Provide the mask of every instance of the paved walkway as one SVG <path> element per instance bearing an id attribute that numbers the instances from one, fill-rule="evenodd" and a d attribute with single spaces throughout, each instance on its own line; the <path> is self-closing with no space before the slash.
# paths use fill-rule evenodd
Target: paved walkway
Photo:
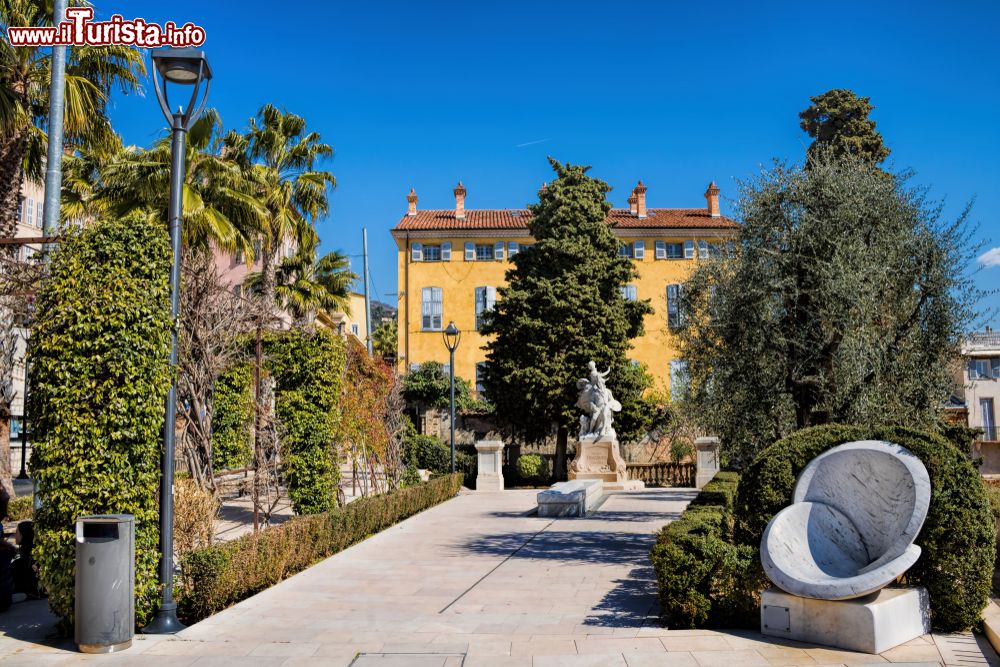
<path id="1" fill-rule="evenodd" d="M 0 665 L 63 665 L 80 661 L 139 665 L 260 666 L 541 667 L 572 666 L 764 667 L 792 665 L 860 664 L 878 662 L 979 665 L 997 664 L 991 650 L 982 651 L 971 635 L 948 638 L 924 637 L 879 656 L 766 640 L 753 632 L 670 631 L 660 628 L 656 619 L 655 586 L 647 555 L 656 529 L 678 516 L 695 492 L 682 488 L 615 494 L 591 518 L 554 520 L 525 515 L 534 505 L 534 491 L 463 495 L 404 522 L 268 590 L 190 628 L 173 638 L 137 638 L 132 648 L 118 655 L 91 657 L 15 639 L 30 633 L 0 623 L 9 636 L 0 639 Z"/>

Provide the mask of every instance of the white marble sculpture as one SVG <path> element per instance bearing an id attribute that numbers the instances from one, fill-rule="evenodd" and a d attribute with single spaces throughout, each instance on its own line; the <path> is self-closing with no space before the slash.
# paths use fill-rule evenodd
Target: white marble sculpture
<path id="1" fill-rule="evenodd" d="M 594 361 L 589 361 L 588 366 L 588 377 L 577 380 L 577 387 L 580 392 L 576 406 L 585 412 L 580 418 L 580 425 L 579 440 L 598 439 L 604 437 L 616 438 L 616 434 L 613 428 L 613 412 L 619 412 L 622 408 L 621 404 L 615 399 L 605 383 L 610 369 L 602 373 L 598 371 Z"/>
<path id="2" fill-rule="evenodd" d="M 822 454 L 809 463 L 799 476 L 793 495 L 793 503 L 774 516 L 766 528 L 761 545 L 761 560 L 767 577 L 782 590 L 797 596 L 825 600 L 845 600 L 864 596 L 885 587 L 909 569 L 920 555 L 920 547 L 913 543 L 926 517 L 931 491 L 929 476 L 922 462 L 905 447 L 884 441 L 859 441 L 838 446 Z"/>

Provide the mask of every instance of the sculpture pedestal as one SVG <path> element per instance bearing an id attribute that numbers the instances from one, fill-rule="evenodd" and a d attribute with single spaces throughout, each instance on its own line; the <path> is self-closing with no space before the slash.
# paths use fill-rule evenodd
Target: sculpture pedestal
<path id="1" fill-rule="evenodd" d="M 495 492 L 504 490 L 504 479 L 502 473 L 502 452 L 505 445 L 502 441 L 484 441 L 476 442 L 477 458 L 477 465 L 476 492 L 491 491 Z"/>
<path id="2" fill-rule="evenodd" d="M 716 437 L 700 437 L 695 440 L 695 447 L 697 452 L 696 467 L 696 479 L 695 488 L 701 489 L 714 478 L 720 469 L 719 451 L 720 447 L 720 439 Z"/>
<path id="3" fill-rule="evenodd" d="M 577 442 L 575 457 L 569 467 L 568 476 L 569 480 L 602 480 L 604 491 L 634 490 L 644 488 L 643 482 L 628 479 L 627 466 L 620 453 L 618 441 L 613 435 L 596 438 L 585 438 Z"/>
<path id="4" fill-rule="evenodd" d="M 776 589 L 766 590 L 761 593 L 761 631 L 763 635 L 784 638 L 874 654 L 878 654 L 930 632 L 929 596 L 925 588 L 884 588 L 876 593 L 860 598 L 848 600 L 822 600 L 795 596 Z"/>

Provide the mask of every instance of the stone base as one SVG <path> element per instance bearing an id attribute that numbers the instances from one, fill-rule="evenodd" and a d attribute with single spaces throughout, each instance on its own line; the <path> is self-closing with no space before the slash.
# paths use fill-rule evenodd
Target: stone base
<path id="1" fill-rule="evenodd" d="M 603 488 L 605 493 L 625 491 L 637 491 L 645 488 L 644 482 L 640 480 L 627 480 L 623 482 L 604 483 Z"/>
<path id="2" fill-rule="evenodd" d="M 622 483 L 628 481 L 626 464 L 620 453 L 619 444 L 615 437 L 609 435 L 598 438 L 586 438 L 577 442 L 576 447 L 576 454 L 569 467 L 568 474 L 569 480 L 578 480 L 597 479 L 607 483 Z"/>
<path id="3" fill-rule="evenodd" d="M 537 494 L 538 517 L 585 517 L 587 512 L 597 505 L 603 496 L 603 483 L 599 480 L 577 480 L 557 483 L 550 488 Z"/>
<path id="4" fill-rule="evenodd" d="M 929 597 L 925 588 L 885 588 L 876 593 L 858 599 L 834 601 L 806 598 L 792 595 L 776 589 L 766 590 L 761 593 L 761 631 L 763 635 L 784 638 L 873 654 L 878 654 L 930 632 Z"/>
<path id="5" fill-rule="evenodd" d="M 477 466 L 478 474 L 476 480 L 476 492 L 496 492 L 504 490 L 504 479 L 502 473 L 502 452 L 505 444 L 500 441 L 488 441 L 484 440 L 476 442 L 477 458 Z"/>

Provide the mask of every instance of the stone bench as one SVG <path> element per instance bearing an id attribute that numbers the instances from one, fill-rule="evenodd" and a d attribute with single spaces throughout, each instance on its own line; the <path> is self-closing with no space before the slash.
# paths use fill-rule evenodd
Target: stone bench
<path id="1" fill-rule="evenodd" d="M 596 506 L 603 496 L 603 484 L 601 480 L 578 480 L 555 483 L 551 488 L 537 494 L 538 516 L 543 517 L 583 517 Z"/>

